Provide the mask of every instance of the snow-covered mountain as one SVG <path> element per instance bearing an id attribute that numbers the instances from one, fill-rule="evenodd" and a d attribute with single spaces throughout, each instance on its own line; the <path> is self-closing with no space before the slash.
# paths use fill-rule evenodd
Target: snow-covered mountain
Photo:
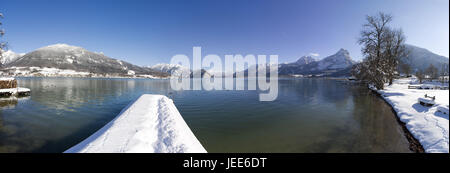
<path id="1" fill-rule="evenodd" d="M 325 58 L 318 62 L 317 66 L 317 70 L 321 71 L 324 70 L 331 70 L 344 69 L 354 64 L 355 63 L 350 56 L 348 51 L 344 49 L 340 49 L 336 54 L 329 56 Z"/>
<path id="2" fill-rule="evenodd" d="M 150 68 L 156 71 L 167 73 L 168 73 L 174 76 L 178 76 L 184 74 L 182 73 L 189 75 L 191 74 L 192 70 L 191 70 L 187 67 L 182 66 L 178 64 L 169 64 L 161 63 L 153 66 L 149 66 L 148 68 Z"/>
<path id="3" fill-rule="evenodd" d="M 24 53 L 16 53 L 10 50 L 2 52 L 0 59 L 0 65 L 4 65 L 8 64 L 13 61 L 23 56 L 24 55 L 26 54 Z"/>
<path id="4" fill-rule="evenodd" d="M 279 75 L 308 75 L 323 74 L 325 75 L 334 73 L 348 68 L 355 64 L 355 61 L 352 60 L 348 51 L 344 49 L 340 49 L 338 52 L 319 61 L 317 61 L 314 57 L 308 56 L 301 57 L 300 59 L 293 63 L 281 64 L 279 66 Z"/>
<path id="5" fill-rule="evenodd" d="M 278 68 L 283 65 L 287 65 L 285 64 L 275 64 L 268 63 L 264 64 L 258 64 L 250 66 L 252 68 L 245 69 L 243 72 L 245 77 L 257 77 L 262 70 L 265 70 L 266 74 L 266 76 L 268 76 L 271 70 L 275 68 L 274 67 L 278 66 Z M 233 77 L 236 77 L 237 75 L 237 73 L 235 73 L 234 72 Z M 250 71 L 250 69 L 254 70 L 256 71 Z M 295 64 L 294 62 L 293 64 Z"/>
<path id="6" fill-rule="evenodd" d="M 297 65 L 302 65 L 309 64 L 313 62 L 317 61 L 315 57 L 308 55 L 309 56 L 304 56 L 299 59 L 295 62 Z"/>
<path id="7" fill-rule="evenodd" d="M 26 54 L 7 64 L 2 69 L 3 73 L 15 73 L 12 75 L 33 75 L 35 72 L 37 76 L 44 74 L 39 72 L 45 69 L 52 69 L 52 71 L 58 71 L 54 75 L 58 76 L 58 72 L 69 70 L 76 72 L 82 72 L 83 74 L 111 76 L 122 76 L 145 75 L 149 75 L 157 77 L 165 77 L 169 74 L 134 65 L 127 62 L 105 56 L 101 53 L 94 53 L 80 47 L 63 44 L 56 44 L 54 45 L 46 46 Z M 20 74 L 15 74 L 16 70 L 20 70 Z"/>
<path id="8" fill-rule="evenodd" d="M 447 64 L 448 66 L 449 62 L 449 58 L 447 57 L 441 56 L 434 53 L 426 49 L 411 45 L 406 44 L 405 46 L 407 50 L 409 53 L 407 57 L 405 57 L 401 58 L 401 61 L 405 62 L 410 65 L 412 70 L 414 71 L 419 70 L 424 70 L 432 64 L 438 69 L 442 67 L 442 65 Z"/>
<path id="9" fill-rule="evenodd" d="M 162 63 L 152 66 L 147 67 L 149 68 L 156 71 L 170 74 L 172 76 L 179 76 L 183 75 L 185 77 L 191 77 L 196 76 L 199 72 L 202 77 L 205 75 L 208 75 L 213 76 L 209 72 L 203 69 L 199 70 L 194 70 L 194 71 L 187 67 L 179 65 L 180 64 L 169 64 Z"/>

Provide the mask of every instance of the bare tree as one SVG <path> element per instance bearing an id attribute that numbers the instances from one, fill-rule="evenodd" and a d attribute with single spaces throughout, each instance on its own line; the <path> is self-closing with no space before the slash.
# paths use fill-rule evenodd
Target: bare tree
<path id="1" fill-rule="evenodd" d="M 433 79 L 437 79 L 439 75 L 438 70 L 433 64 L 430 64 L 428 68 L 425 70 L 425 74 L 429 76 L 429 81 L 432 81 Z"/>
<path id="2" fill-rule="evenodd" d="M 379 13 L 375 16 L 366 16 L 367 23 L 363 25 L 363 26 L 358 43 L 363 46 L 361 51 L 365 57 L 362 65 L 356 68 L 360 68 L 359 73 L 365 73 L 354 76 L 364 77 L 361 80 L 365 80 L 372 84 L 378 89 L 384 89 L 384 83 L 392 84 L 394 78 L 397 70 L 400 57 L 404 57 L 408 54 L 404 45 L 405 38 L 401 29 L 391 29 L 388 25 L 392 20 L 392 16 L 384 13 Z"/>
<path id="3" fill-rule="evenodd" d="M 448 77 L 446 80 L 446 76 L 449 76 L 449 65 L 448 63 L 446 64 L 442 64 L 440 71 L 440 75 L 439 79 L 441 83 L 445 83 L 448 82 Z"/>
<path id="4" fill-rule="evenodd" d="M 448 63 L 446 64 L 442 64 L 440 71 L 440 75 L 443 76 L 448 76 L 449 74 L 449 64 Z"/>
<path id="5" fill-rule="evenodd" d="M 401 63 L 400 62 L 399 67 L 400 71 L 406 75 L 406 76 L 410 76 L 411 74 L 411 66 L 407 63 L 403 63 L 405 62 Z"/>
<path id="6" fill-rule="evenodd" d="M 399 60 L 400 57 L 405 57 L 407 53 L 406 49 L 404 45 L 405 38 L 401 29 L 396 30 L 392 30 L 388 28 L 385 35 L 384 40 L 384 51 L 382 55 L 381 59 L 385 61 L 383 68 L 385 72 L 389 85 L 392 85 L 395 73 L 398 68 Z"/>
<path id="7" fill-rule="evenodd" d="M 368 69 L 368 62 L 367 64 L 364 60 L 363 62 L 356 64 L 353 66 L 351 72 L 354 77 L 360 80 L 367 80 L 369 77 L 369 73 L 367 73 Z"/>
<path id="8" fill-rule="evenodd" d="M 4 58 L 3 57 L 3 53 L 4 51 L 7 47 L 7 43 L 2 40 L 3 35 L 4 37 L 5 32 L 3 28 L 2 29 L 2 24 L 3 24 L 1 20 L 1 18 L 2 20 L 4 16 L 3 13 L 0 12 L 0 59 Z M 1 62 L 0 65 L 2 65 Z"/>
<path id="9" fill-rule="evenodd" d="M 422 83 L 425 76 L 422 70 L 417 70 L 415 76 L 416 74 L 417 80 L 418 78 L 420 85 Z"/>

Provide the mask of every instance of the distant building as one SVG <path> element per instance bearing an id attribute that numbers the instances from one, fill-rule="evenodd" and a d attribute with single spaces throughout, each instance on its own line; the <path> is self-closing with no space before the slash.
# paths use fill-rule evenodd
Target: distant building
<path id="1" fill-rule="evenodd" d="M 135 75 L 135 72 L 132 70 L 128 70 L 127 74 L 130 75 Z"/>
<path id="2" fill-rule="evenodd" d="M 449 76 L 440 76 L 439 79 L 440 82 L 445 83 L 449 83 Z"/>

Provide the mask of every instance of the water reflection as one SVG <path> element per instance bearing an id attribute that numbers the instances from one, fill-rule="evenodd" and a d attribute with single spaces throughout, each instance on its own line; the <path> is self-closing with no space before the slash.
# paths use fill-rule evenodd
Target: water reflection
<path id="1" fill-rule="evenodd" d="M 18 101 L 23 101 L 31 98 L 28 96 L 18 97 L 12 96 L 10 97 L 0 97 L 0 109 L 11 109 L 15 108 L 15 106 L 20 102 Z"/>
<path id="2" fill-rule="evenodd" d="M 233 90 L 207 91 L 202 90 L 172 91 L 169 80 L 127 79 L 46 78 L 19 78 L 19 86 L 32 89 L 32 93 L 29 98 L 22 100 L 0 102 L 4 106 L 0 108 L 0 152 L 61 152 L 83 140 L 111 120 L 127 105 L 142 94 L 163 94 L 173 99 L 182 116 L 208 152 L 408 152 L 408 144 L 389 107 L 379 98 L 371 94 L 364 87 L 348 85 L 334 80 L 318 79 L 279 79 L 279 89 L 277 101 L 269 102 L 260 102 L 258 98 L 260 91 L 237 91 Z"/>
<path id="3" fill-rule="evenodd" d="M 404 136 L 401 128 L 398 124 L 394 114 L 389 106 L 369 91 L 364 88 L 353 86 L 348 86 L 352 88 L 351 93 L 349 95 L 349 101 L 347 105 L 341 104 L 344 102 L 337 102 L 342 107 L 348 107 L 351 117 L 347 119 L 343 119 L 341 123 L 337 123 L 328 134 L 323 136 L 315 143 L 310 146 L 310 151 L 313 152 L 394 152 L 411 152 L 406 146 L 410 145 Z"/>

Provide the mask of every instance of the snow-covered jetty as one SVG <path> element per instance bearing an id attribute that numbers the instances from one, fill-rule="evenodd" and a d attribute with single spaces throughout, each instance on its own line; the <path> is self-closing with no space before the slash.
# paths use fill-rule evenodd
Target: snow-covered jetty
<path id="1" fill-rule="evenodd" d="M 82 142 L 70 148 L 64 153 L 93 153 L 97 152 L 104 153 L 131 153 L 135 152 L 154 153 L 205 153 L 206 151 L 185 122 L 175 106 L 172 100 L 162 95 L 156 95 L 144 94 L 135 101 L 122 110 L 122 112 L 110 122 Z"/>
<path id="2" fill-rule="evenodd" d="M 0 77 L 0 97 L 19 96 L 26 96 L 30 95 L 31 91 L 30 89 L 26 88 L 17 87 L 17 80 L 13 78 L 10 78 Z"/>

